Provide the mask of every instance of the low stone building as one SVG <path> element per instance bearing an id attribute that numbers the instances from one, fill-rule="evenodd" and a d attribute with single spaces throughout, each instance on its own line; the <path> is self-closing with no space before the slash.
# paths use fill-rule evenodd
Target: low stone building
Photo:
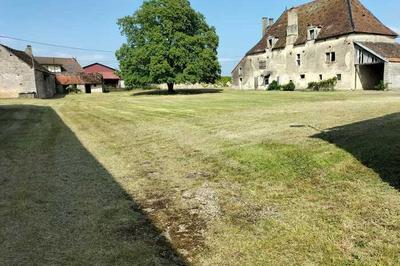
<path id="1" fill-rule="evenodd" d="M 69 73 L 65 72 L 63 73 L 58 73 L 56 76 L 56 80 L 58 85 L 64 87 L 62 88 L 66 88 L 69 86 L 76 86 L 77 89 L 85 93 L 103 93 L 103 78 L 101 74 L 89 74 L 81 72 L 82 73 Z"/>
<path id="2" fill-rule="evenodd" d="M 232 72 L 233 86 L 242 89 L 265 89 L 274 80 L 281 84 L 285 84 L 293 81 L 298 89 L 305 89 L 309 83 L 336 77 L 338 81 L 337 89 L 372 89 L 383 81 L 391 89 L 400 89 L 400 46 L 396 41 L 397 34 L 383 24 L 357 0 L 317 0 L 306 4 L 286 10 L 274 24 L 273 19 L 263 18 L 263 24 L 262 39 L 252 48 L 238 64 Z"/>
<path id="3" fill-rule="evenodd" d="M 56 75 L 56 82 L 58 90 L 61 94 L 65 91 L 68 86 L 72 86 L 76 88 L 85 93 L 99 92 L 99 93 L 103 92 L 103 78 L 101 74 L 93 73 L 86 73 L 79 63 L 75 58 L 44 57 L 43 57 L 34 57 L 42 66 L 50 71 Z"/>
<path id="4" fill-rule="evenodd" d="M 55 76 L 50 72 L 39 64 L 34 58 L 32 54 L 32 49 L 29 45 L 25 51 L 21 51 L 13 49 L 4 45 L 0 45 L 0 98 L 34 97 L 35 98 L 50 98 L 54 96 L 56 92 L 55 85 Z"/>

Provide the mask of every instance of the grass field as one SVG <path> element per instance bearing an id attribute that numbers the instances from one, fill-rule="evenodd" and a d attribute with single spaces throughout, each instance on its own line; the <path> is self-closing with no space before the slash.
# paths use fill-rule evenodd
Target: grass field
<path id="1" fill-rule="evenodd" d="M 245 92 L 227 90 L 223 92 L 185 95 L 149 95 L 127 92 L 96 95 L 73 95 L 51 100 L 0 100 L 0 264 L 124 264 L 153 265 L 168 264 L 225 265 L 384 264 L 400 264 L 400 93 L 388 92 L 293 92 L 289 93 Z"/>

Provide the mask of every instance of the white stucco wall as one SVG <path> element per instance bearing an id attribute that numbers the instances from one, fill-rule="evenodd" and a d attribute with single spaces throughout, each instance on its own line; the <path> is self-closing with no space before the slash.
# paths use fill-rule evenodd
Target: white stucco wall
<path id="1" fill-rule="evenodd" d="M 357 78 L 355 68 L 355 52 L 354 41 L 385 42 L 396 42 L 392 38 L 384 36 L 361 34 L 352 34 L 346 36 L 330 39 L 323 41 L 309 41 L 305 44 L 296 46 L 291 45 L 287 45 L 285 49 L 267 50 L 264 54 L 253 55 L 245 57 L 232 73 L 233 79 L 233 86 L 242 89 L 255 89 L 255 79 L 257 79 L 259 85 L 259 89 L 266 89 L 267 86 L 263 86 L 263 76 L 270 74 L 270 81 L 278 79 L 280 84 L 285 84 L 292 80 L 296 85 L 296 89 L 305 89 L 309 82 L 319 81 L 321 74 L 323 79 L 333 78 L 340 74 L 342 79 L 337 85 L 336 89 L 362 89 L 362 86 L 357 87 Z M 326 53 L 335 51 L 336 57 L 336 61 L 331 63 L 326 63 Z M 263 70 L 259 69 L 259 60 L 266 60 L 267 64 L 267 68 Z M 301 66 L 297 65 L 296 59 L 297 54 L 301 54 Z M 305 79 L 301 79 L 301 75 L 305 75 Z"/>

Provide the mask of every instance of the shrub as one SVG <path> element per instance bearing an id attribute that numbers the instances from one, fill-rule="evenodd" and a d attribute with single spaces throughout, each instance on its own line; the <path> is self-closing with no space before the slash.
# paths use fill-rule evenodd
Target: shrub
<path id="1" fill-rule="evenodd" d="M 308 89 L 315 91 L 333 91 L 337 83 L 337 77 L 329 79 L 320 81 L 321 82 L 312 82 L 308 83 Z"/>
<path id="2" fill-rule="evenodd" d="M 385 81 L 381 80 L 378 85 L 375 86 L 375 90 L 378 90 L 383 91 L 388 89 L 388 83 L 384 83 L 384 82 Z"/>
<path id="3" fill-rule="evenodd" d="M 294 91 L 296 87 L 294 83 L 293 82 L 293 81 L 288 82 L 290 83 L 281 86 L 281 89 L 284 91 Z"/>
<path id="4" fill-rule="evenodd" d="M 281 88 L 281 87 L 278 83 L 278 82 L 274 80 L 275 81 L 272 81 L 269 85 L 267 89 L 269 91 L 273 91 L 280 90 Z"/>
<path id="5" fill-rule="evenodd" d="M 232 82 L 232 78 L 229 76 L 222 76 L 215 81 L 215 85 L 219 86 L 220 87 L 228 87 L 230 86 Z"/>
<path id="6" fill-rule="evenodd" d="M 77 87 L 77 85 L 69 85 L 66 89 L 66 93 L 69 94 L 73 93 L 78 94 L 76 93 L 81 93 L 81 92 Z"/>

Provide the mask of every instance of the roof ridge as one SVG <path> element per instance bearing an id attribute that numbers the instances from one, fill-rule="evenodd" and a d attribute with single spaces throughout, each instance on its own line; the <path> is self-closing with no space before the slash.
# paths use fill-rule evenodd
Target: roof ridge
<path id="1" fill-rule="evenodd" d="M 355 30 L 355 25 L 353 15 L 353 11 L 352 4 L 353 4 L 352 0 L 347 0 L 349 14 L 350 24 L 351 22 L 352 31 L 355 32 L 356 28 Z"/>

